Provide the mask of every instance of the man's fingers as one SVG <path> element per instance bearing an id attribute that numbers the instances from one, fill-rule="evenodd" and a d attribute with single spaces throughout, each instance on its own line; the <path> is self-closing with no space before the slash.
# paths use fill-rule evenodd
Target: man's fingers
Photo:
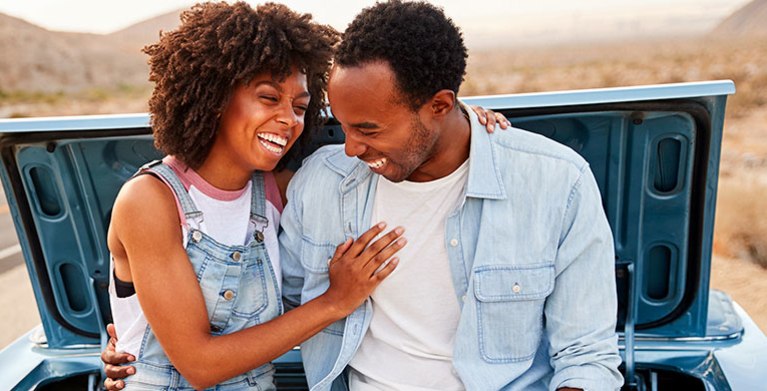
<path id="1" fill-rule="evenodd" d="M 108 325 L 107 323 L 106 329 L 109 336 L 111 338 L 117 339 L 116 329 L 115 328 L 114 324 L 110 323 Z"/>
<path id="2" fill-rule="evenodd" d="M 106 364 L 104 368 L 107 377 L 115 380 L 122 379 L 134 374 L 136 370 L 133 366 L 123 366 Z"/>
<path id="3" fill-rule="evenodd" d="M 115 380 L 108 378 L 104 380 L 104 386 L 106 390 L 110 391 L 123 389 L 125 385 L 123 380 Z"/>
<path id="4" fill-rule="evenodd" d="M 379 222 L 367 231 L 360 236 L 351 246 L 351 248 L 346 252 L 355 257 L 360 255 L 367 246 L 369 242 L 375 238 L 386 226 L 386 222 Z"/>
<path id="5" fill-rule="evenodd" d="M 102 361 L 106 364 L 118 365 L 125 364 L 136 360 L 133 355 L 126 353 L 113 351 L 115 350 L 105 349 L 101 355 Z"/>

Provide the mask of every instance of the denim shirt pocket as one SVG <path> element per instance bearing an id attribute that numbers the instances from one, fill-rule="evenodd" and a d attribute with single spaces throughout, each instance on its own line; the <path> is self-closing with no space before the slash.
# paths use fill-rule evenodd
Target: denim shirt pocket
<path id="1" fill-rule="evenodd" d="M 308 240 L 304 239 L 302 247 L 301 262 L 306 273 L 304 284 L 304 302 L 308 301 L 317 297 L 324 293 L 330 287 L 328 261 L 333 255 L 337 247 L 337 244 L 318 244 Z M 345 319 L 341 319 L 326 327 L 322 332 L 340 336 L 343 332 L 345 324 Z"/>
<path id="2" fill-rule="evenodd" d="M 521 266 L 505 265 L 489 265 L 478 267 L 474 272 L 474 293 L 476 300 L 479 350 L 484 360 L 491 363 L 506 363 L 524 361 L 533 358 L 539 346 L 543 327 L 543 312 L 545 300 L 554 288 L 554 264 L 538 264 Z"/>
<path id="3" fill-rule="evenodd" d="M 316 243 L 304 238 L 301 251 L 301 263 L 305 273 L 303 295 L 309 297 L 304 297 L 304 302 L 315 298 L 325 292 L 329 286 L 328 266 L 328 262 L 332 257 L 336 249 L 337 245 L 331 244 Z"/>

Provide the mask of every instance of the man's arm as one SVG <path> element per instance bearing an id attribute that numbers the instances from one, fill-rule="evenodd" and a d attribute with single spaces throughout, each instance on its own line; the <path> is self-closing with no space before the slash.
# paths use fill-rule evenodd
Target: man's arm
<path id="1" fill-rule="evenodd" d="M 280 261 L 282 270 L 283 280 L 282 291 L 284 304 L 286 309 L 291 309 L 300 305 L 304 279 L 304 270 L 301 264 L 301 221 L 302 215 L 299 210 L 300 200 L 297 188 L 300 187 L 301 175 L 295 175 L 288 185 L 286 193 L 288 202 L 284 209 L 280 219 L 281 231 L 279 236 L 280 250 Z"/>
<path id="2" fill-rule="evenodd" d="M 623 384 L 621 375 L 618 369 L 621 359 L 618 353 L 616 327 L 617 301 L 614 272 L 614 252 L 612 234 L 601 204 L 601 199 L 596 182 L 589 168 L 586 164 L 582 169 L 580 177 L 571 190 L 563 222 L 557 255 L 555 288 L 545 304 L 546 331 L 549 338 L 551 363 L 555 371 L 549 389 L 562 389 L 566 387 L 590 390 L 616 390 Z"/>

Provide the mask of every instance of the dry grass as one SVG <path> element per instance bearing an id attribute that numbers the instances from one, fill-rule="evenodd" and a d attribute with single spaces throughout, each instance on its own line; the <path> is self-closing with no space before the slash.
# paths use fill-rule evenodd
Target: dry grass
<path id="1" fill-rule="evenodd" d="M 522 48 L 517 50 L 481 51 L 471 53 L 467 78 L 462 90 L 463 95 L 562 90 L 724 79 L 732 79 L 736 84 L 739 93 L 730 98 L 728 113 L 731 119 L 744 116 L 753 109 L 767 105 L 767 68 L 762 64 L 767 64 L 767 38 L 762 37 L 737 41 L 725 41 L 705 39 L 672 39 L 660 41 L 645 41 L 629 43 L 618 43 L 547 48 Z"/>

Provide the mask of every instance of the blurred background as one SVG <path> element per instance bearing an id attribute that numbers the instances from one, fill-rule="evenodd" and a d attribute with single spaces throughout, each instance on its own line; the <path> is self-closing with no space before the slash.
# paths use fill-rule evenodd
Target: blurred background
<path id="1" fill-rule="evenodd" d="M 542 0 L 526 2 L 445 0 L 435 2 L 462 28 L 470 53 L 468 72 L 461 96 L 529 92 L 725 79 L 734 80 L 738 92 L 728 100 L 716 221 L 712 287 L 726 291 L 747 310 L 764 331 L 767 327 L 767 219 L 767 138 L 767 0 Z M 151 87 L 147 80 L 146 58 L 139 49 L 157 40 L 159 31 L 177 27 L 180 11 L 195 2 L 180 0 L 150 1 L 47 0 L 5 1 L 0 1 L 0 118 L 111 113 L 145 112 Z M 0 190 L 0 349 L 40 322 L 4 195 Z M 374 1 L 295 0 L 283 2 L 299 11 L 312 13 L 316 19 L 342 31 L 360 9 Z"/>

